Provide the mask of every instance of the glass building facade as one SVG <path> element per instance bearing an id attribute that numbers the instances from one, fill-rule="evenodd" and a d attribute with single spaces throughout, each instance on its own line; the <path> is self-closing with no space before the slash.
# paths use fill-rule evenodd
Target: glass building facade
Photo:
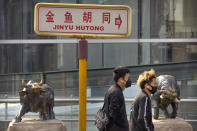
<path id="1" fill-rule="evenodd" d="M 34 23 L 34 8 L 35 4 L 40 2 L 61 3 L 69 3 L 115 5 L 129 5 L 132 9 L 132 32 L 130 37 L 122 39 L 116 38 L 102 38 L 88 39 L 88 69 L 87 98 L 102 99 L 109 86 L 113 83 L 112 74 L 113 68 L 120 65 L 129 67 L 132 75 L 132 82 L 135 83 L 139 74 L 145 70 L 153 68 L 157 71 L 157 75 L 166 74 L 174 75 L 177 79 L 181 90 L 181 98 L 197 100 L 197 13 L 196 13 L 197 0 L 126 0 L 122 1 L 118 0 L 0 0 L 0 100 L 18 98 L 18 91 L 22 89 L 21 82 L 22 79 L 29 80 L 39 80 L 40 74 L 44 73 L 46 77 L 46 83 L 50 85 L 55 89 L 55 98 L 63 99 L 78 98 L 78 52 L 77 41 L 80 39 L 60 36 L 39 36 L 35 34 L 33 29 Z M 70 131 L 74 131 L 78 130 L 78 103 L 74 102 L 70 103 L 56 103 L 55 108 L 55 112 L 58 119 L 64 120 L 66 125 Z M 20 103 L 0 103 L 0 130 L 6 130 L 9 122 L 18 113 L 16 109 L 20 108 Z M 192 124 L 194 130 L 197 130 L 197 113 L 196 102 L 182 102 L 179 107 L 179 111 L 178 115 Z M 93 120 L 98 109 L 102 106 L 102 103 L 87 102 L 87 113 L 87 130 L 96 130 Z M 126 98 L 134 98 L 139 89 L 134 85 L 129 89 L 124 92 Z M 131 103 L 127 102 L 127 112 L 129 118 Z M 38 114 L 30 113 L 25 117 L 38 117 Z"/>

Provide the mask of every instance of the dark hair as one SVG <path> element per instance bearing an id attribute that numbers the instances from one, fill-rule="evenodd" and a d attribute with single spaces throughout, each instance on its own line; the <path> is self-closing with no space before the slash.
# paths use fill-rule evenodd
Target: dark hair
<path id="1" fill-rule="evenodd" d="M 119 66 L 120 67 L 116 67 L 113 72 L 114 73 L 113 77 L 115 82 L 117 82 L 119 78 L 123 77 L 122 78 L 128 73 L 130 73 L 130 72 L 128 68 Z"/>

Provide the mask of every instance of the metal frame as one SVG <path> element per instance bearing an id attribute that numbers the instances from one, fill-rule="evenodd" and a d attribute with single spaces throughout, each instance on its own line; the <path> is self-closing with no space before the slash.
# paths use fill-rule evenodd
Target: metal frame
<path id="1" fill-rule="evenodd" d="M 167 43 L 171 44 L 176 43 L 197 43 L 197 38 L 193 39 L 193 38 L 191 39 L 85 39 L 89 42 L 87 43 L 94 44 L 102 43 L 111 44 L 120 44 L 129 43 L 133 44 L 140 43 Z M 77 44 L 79 40 L 80 39 L 76 39 L 72 38 L 74 39 L 25 39 L 5 40 L 0 40 L 0 44 L 56 44 L 60 43 L 69 44 Z"/>
<path id="2" fill-rule="evenodd" d="M 18 99 L 0 99 L 0 103 L 5 103 L 5 118 L 6 120 L 0 120 L 0 122 L 7 122 L 5 121 L 9 122 L 9 120 L 7 120 L 8 115 L 7 109 L 8 107 L 8 105 L 6 104 L 11 103 L 18 103 L 21 101 Z M 78 103 L 79 101 L 79 99 L 55 99 L 55 102 L 58 103 Z M 181 103 L 197 103 L 197 99 L 181 99 Z M 104 99 L 102 98 L 98 98 L 96 99 L 87 99 L 87 102 L 93 102 L 95 103 L 100 102 L 104 102 Z M 67 122 L 77 122 L 80 120 L 78 119 L 62 119 L 62 121 Z M 125 99 L 125 102 L 134 102 L 134 99 Z M 90 122 L 94 122 L 96 120 L 94 119 L 87 119 L 86 121 Z M 190 119 L 184 121 L 191 122 L 197 122 L 197 120 L 188 120 Z"/>
<path id="3" fill-rule="evenodd" d="M 78 103 L 79 101 L 79 99 L 71 99 L 67 98 L 65 99 L 55 99 L 55 103 Z M 20 99 L 0 99 L 0 103 L 20 103 Z M 95 103 L 104 102 L 104 99 L 102 98 L 98 98 L 96 99 L 87 99 L 86 101 L 91 103 L 91 102 Z M 197 103 L 197 99 L 181 99 L 181 103 Z M 125 102 L 134 102 L 134 99 L 125 99 Z"/>

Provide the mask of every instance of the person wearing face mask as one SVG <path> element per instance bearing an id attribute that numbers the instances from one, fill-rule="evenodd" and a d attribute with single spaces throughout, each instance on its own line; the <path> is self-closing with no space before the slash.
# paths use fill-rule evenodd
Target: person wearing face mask
<path id="1" fill-rule="evenodd" d="M 155 72 L 152 68 L 150 71 L 145 71 L 141 74 L 140 74 L 138 79 L 137 81 L 137 85 L 141 87 L 141 92 L 137 95 L 133 104 L 131 107 L 130 121 L 129 128 L 130 131 L 154 131 L 154 126 L 152 120 L 151 100 L 150 98 L 151 94 L 153 94 L 157 91 L 156 80 Z"/>
<path id="2" fill-rule="evenodd" d="M 113 76 L 115 83 L 115 84 L 110 87 L 105 95 L 104 104 L 104 110 L 106 113 L 109 120 L 109 123 L 108 123 L 106 128 L 105 131 L 129 131 L 129 127 L 127 117 L 125 105 L 125 101 L 124 97 L 123 92 L 124 89 L 131 86 L 130 73 L 129 69 L 128 69 L 125 67 L 116 67 L 113 72 Z"/>

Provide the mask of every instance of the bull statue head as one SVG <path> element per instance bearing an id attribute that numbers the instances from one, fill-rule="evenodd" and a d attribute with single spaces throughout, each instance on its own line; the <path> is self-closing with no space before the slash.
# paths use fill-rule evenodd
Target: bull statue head
<path id="1" fill-rule="evenodd" d="M 26 84 L 25 83 L 24 78 L 22 81 L 22 86 L 24 87 L 23 91 L 25 92 L 26 91 L 30 91 L 30 93 L 39 94 L 40 92 L 41 86 L 43 85 L 44 81 L 43 75 L 42 74 L 40 82 L 38 83 L 31 80 Z M 20 96 L 20 91 L 19 94 Z"/>
<path id="2" fill-rule="evenodd" d="M 161 93 L 160 97 L 161 101 L 167 101 L 168 100 L 173 102 L 177 104 L 180 103 L 180 100 L 178 99 L 179 97 L 176 90 L 172 88 L 170 88 L 166 91 L 161 91 Z"/>

